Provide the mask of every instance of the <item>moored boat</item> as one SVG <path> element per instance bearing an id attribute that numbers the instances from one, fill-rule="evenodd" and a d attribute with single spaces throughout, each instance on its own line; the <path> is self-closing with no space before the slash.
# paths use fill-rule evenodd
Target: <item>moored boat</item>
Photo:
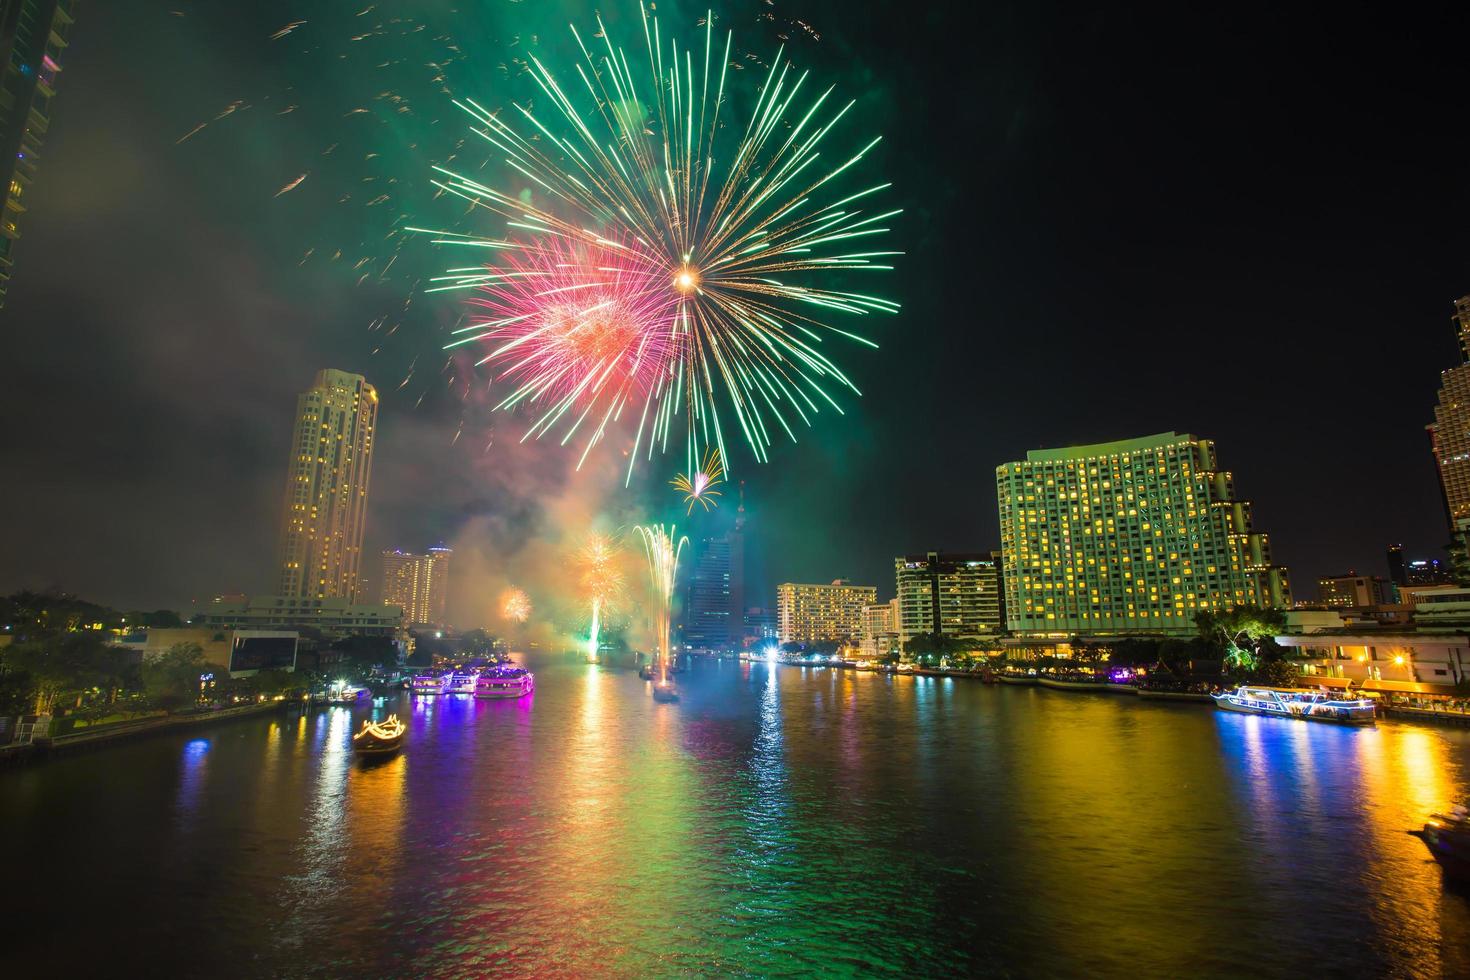
<path id="1" fill-rule="evenodd" d="M 445 693 L 452 678 L 450 673 L 426 673 L 413 676 L 411 683 L 411 690 L 416 695 L 441 695 Z"/>
<path id="2" fill-rule="evenodd" d="M 474 694 L 478 691 L 477 683 L 482 673 L 481 669 L 466 669 L 453 672 L 445 690 L 446 694 Z"/>
<path id="3" fill-rule="evenodd" d="M 1409 831 L 1424 841 L 1431 854 L 1442 867 L 1447 877 L 1463 883 L 1470 882 L 1470 812 L 1464 804 L 1456 804 L 1449 814 L 1432 814 L 1421 831 Z"/>
<path id="4" fill-rule="evenodd" d="M 474 692 L 477 699 L 500 699 L 519 698 L 534 692 L 534 674 L 521 667 L 506 663 L 500 663 L 479 673 Z"/>
<path id="5" fill-rule="evenodd" d="M 327 702 L 332 704 L 345 705 L 351 705 L 371 698 L 371 690 L 366 687 L 360 687 L 340 682 L 331 687 L 327 695 Z"/>
<path id="6" fill-rule="evenodd" d="M 1212 696 L 1217 708 L 1231 711 L 1352 725 L 1372 725 L 1376 723 L 1376 708 L 1371 700 L 1335 700 L 1320 692 L 1291 690 L 1263 687 L 1240 686 L 1233 691 L 1222 692 Z"/>
<path id="7" fill-rule="evenodd" d="M 406 735 L 406 725 L 397 719 L 396 715 L 390 715 L 387 719 L 378 722 L 364 721 L 363 728 L 353 736 L 353 747 L 355 752 L 362 755 L 386 755 L 396 752 L 401 748 Z"/>

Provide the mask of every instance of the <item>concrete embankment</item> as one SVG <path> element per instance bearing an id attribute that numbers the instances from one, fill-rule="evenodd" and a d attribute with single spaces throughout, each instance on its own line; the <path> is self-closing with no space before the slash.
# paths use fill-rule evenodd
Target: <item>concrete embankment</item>
<path id="1" fill-rule="evenodd" d="M 17 743 L 0 747 L 0 764 L 21 764 L 96 749 L 155 734 L 202 728 L 214 724 L 272 713 L 301 706 L 298 701 L 280 701 L 250 705 L 111 724 L 52 738 L 44 737 L 29 743 Z"/>

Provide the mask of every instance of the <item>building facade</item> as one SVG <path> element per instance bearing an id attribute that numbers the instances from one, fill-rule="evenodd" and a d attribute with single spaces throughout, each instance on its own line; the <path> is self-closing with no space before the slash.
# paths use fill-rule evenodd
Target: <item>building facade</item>
<path id="1" fill-rule="evenodd" d="M 60 65 L 74 19 L 75 0 L 0 0 L 0 160 L 4 169 L 3 206 L 0 210 L 0 307 L 4 302 L 10 281 L 15 243 L 20 237 L 19 218 L 26 211 L 25 198 L 35 176 L 41 148 L 50 123 L 51 102 L 55 95 Z"/>
<path id="2" fill-rule="evenodd" d="M 1442 497 L 1451 536 L 1458 541 L 1457 550 L 1463 552 L 1466 535 L 1470 532 L 1470 295 L 1454 301 L 1454 315 L 1461 352 L 1461 363 L 1441 373 L 1441 385 L 1432 423 L 1426 426 L 1439 475 Z"/>
<path id="3" fill-rule="evenodd" d="M 220 630 L 278 630 L 296 628 L 311 628 L 332 639 L 354 636 L 384 637 L 400 641 L 406 641 L 404 611 L 399 607 L 374 604 L 357 604 L 345 598 L 309 599 L 291 596 L 252 596 L 242 602 L 215 602 L 204 608 L 190 620 L 192 626 Z"/>
<path id="4" fill-rule="evenodd" d="M 779 638 L 782 643 L 794 642 L 803 643 L 856 640 L 860 637 L 862 628 L 862 613 L 864 606 L 876 605 L 876 586 L 855 586 L 843 578 L 826 585 L 814 584 L 783 583 L 777 586 L 777 614 Z"/>
<path id="5" fill-rule="evenodd" d="M 440 546 L 429 549 L 427 554 L 417 554 L 396 550 L 383 552 L 380 598 L 383 605 L 401 607 L 408 623 L 441 626 L 445 625 L 449 569 L 452 553 L 450 549 Z"/>
<path id="6" fill-rule="evenodd" d="M 361 589 L 361 554 L 378 403 L 377 391 L 362 376 L 330 369 L 319 371 L 312 387 L 299 396 L 288 469 L 283 528 L 278 551 L 278 594 L 286 597 L 319 599 L 343 598 L 356 603 Z"/>
<path id="7" fill-rule="evenodd" d="M 895 557 L 895 569 L 898 618 L 895 627 L 903 643 L 920 634 L 936 634 L 966 639 L 999 634 L 1005 629 L 999 555 L 992 553 L 930 553 Z"/>
<path id="8" fill-rule="evenodd" d="M 887 603 L 864 606 L 862 612 L 862 625 L 860 649 L 862 659 L 869 661 L 879 661 L 891 652 L 901 649 L 898 628 L 900 617 L 899 598 L 895 598 Z"/>
<path id="9" fill-rule="evenodd" d="M 1330 608 L 1363 608 L 1372 606 L 1393 604 L 1397 598 L 1393 583 L 1380 577 L 1359 575 L 1354 571 L 1349 571 L 1346 575 L 1326 577 L 1318 580 L 1319 599 L 1321 604 Z"/>
<path id="10" fill-rule="evenodd" d="M 1007 623 L 1012 632 L 1032 637 L 1134 633 L 1193 634 L 1197 612 L 1242 606 L 1290 607 L 1290 590 L 1286 569 L 1272 564 L 1268 537 L 1252 528 L 1251 503 L 1236 498 L 1232 474 L 1219 468 L 1212 441 L 1169 432 L 1132 440 L 1028 453 L 1026 460 L 997 467 L 997 485 L 1003 560 L 1002 575 Z"/>

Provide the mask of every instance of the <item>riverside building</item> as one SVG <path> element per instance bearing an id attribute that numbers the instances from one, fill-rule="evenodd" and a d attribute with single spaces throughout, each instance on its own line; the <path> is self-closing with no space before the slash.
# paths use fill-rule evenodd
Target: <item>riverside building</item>
<path id="1" fill-rule="evenodd" d="M 1213 442 L 1185 434 L 1168 432 L 1136 439 L 1028 453 L 1025 460 L 1001 465 L 996 471 L 1003 560 L 1002 574 L 1007 622 L 1011 631 L 1030 638 L 1137 633 L 1193 634 L 1196 614 L 1239 606 L 1290 607 L 1287 569 L 1272 564 L 1268 536 L 1253 529 L 1250 502 L 1236 499 L 1232 474 L 1219 468 Z"/>
<path id="2" fill-rule="evenodd" d="M 876 586 L 853 586 L 848 580 L 840 579 L 828 584 L 810 584 L 784 583 L 777 586 L 777 613 L 779 638 L 782 643 L 793 642 L 807 643 L 829 641 L 848 641 L 860 637 L 862 629 L 862 611 L 865 606 L 876 605 Z"/>
<path id="3" fill-rule="evenodd" d="M 1447 521 L 1458 551 L 1464 552 L 1466 539 L 1470 532 L 1470 295 L 1454 301 L 1454 314 L 1461 351 L 1461 363 L 1441 373 L 1441 384 L 1433 422 L 1426 427 L 1439 474 Z"/>
<path id="4" fill-rule="evenodd" d="M 317 373 L 313 387 L 299 395 L 288 469 L 283 528 L 278 551 L 279 595 L 290 598 L 344 598 L 357 603 L 361 587 L 361 553 L 378 402 L 377 391 L 360 375 L 325 368 Z"/>
<path id="5" fill-rule="evenodd" d="M 1005 629 L 999 556 L 993 553 L 928 553 L 895 557 L 895 566 L 898 618 L 895 628 L 903 643 L 920 634 L 935 634 L 966 639 L 997 635 Z"/>
<path id="6" fill-rule="evenodd" d="M 422 555 L 396 550 L 383 552 L 380 597 L 383 605 L 401 607 L 408 623 L 441 626 L 447 621 L 445 616 L 451 549 L 435 546 Z"/>

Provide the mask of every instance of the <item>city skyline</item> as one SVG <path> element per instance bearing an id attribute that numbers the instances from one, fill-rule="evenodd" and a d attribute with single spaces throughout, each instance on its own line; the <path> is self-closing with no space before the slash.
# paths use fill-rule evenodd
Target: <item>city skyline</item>
<path id="1" fill-rule="evenodd" d="M 888 161 L 910 212 L 897 231 L 909 253 L 890 287 L 909 308 L 878 332 L 879 354 L 846 357 L 864 395 L 759 466 L 738 456 L 731 462 L 761 520 L 761 542 L 803 541 L 752 578 L 752 593 L 785 579 L 886 582 L 892 556 L 936 549 L 983 552 L 999 546 L 999 528 L 985 499 L 973 500 L 995 466 L 1040 446 L 1078 445 L 1172 428 L 1218 439 L 1273 535 L 1277 558 L 1307 584 L 1350 567 L 1379 575 L 1385 545 L 1402 541 L 1410 557 L 1435 558 L 1445 538 L 1434 469 L 1423 442 L 1440 370 L 1452 363 L 1451 300 L 1470 291 L 1470 275 L 1452 232 L 1464 198 L 1445 193 L 1448 163 L 1396 183 L 1392 201 L 1366 201 L 1367 227 L 1323 211 L 1367 169 L 1403 166 L 1383 150 L 1321 172 L 1314 139 L 1337 130 L 1339 108 L 1310 133 L 1291 133 L 1285 113 L 1245 119 L 1222 84 L 1192 73 L 1177 94 L 1149 96 L 1116 123 L 1139 147 L 1083 167 L 1055 150 L 1095 132 L 1081 68 L 1068 68 L 1037 39 L 1055 36 L 1062 52 L 1083 53 L 1087 31 L 1058 12 L 1041 10 L 985 33 L 986 85 L 1022 86 L 1021 109 L 983 98 L 965 105 L 977 138 L 1000 147 L 973 183 L 959 183 L 907 148 L 935 109 L 905 121 L 902 88 L 870 107 L 891 138 Z M 278 505 L 275 471 L 291 419 L 281 407 L 320 366 L 366 375 L 385 399 L 366 552 L 438 539 L 465 551 L 488 540 L 495 562 L 515 558 L 548 512 L 544 499 L 571 478 L 573 460 L 552 444 L 517 450 L 518 425 L 462 400 L 464 378 L 433 366 L 452 312 L 417 295 L 401 330 L 380 320 L 413 280 L 371 276 L 330 255 L 377 239 L 378 213 L 336 204 L 349 178 L 301 121 L 338 127 L 337 100 L 358 99 L 363 86 L 350 72 L 325 78 L 323 102 L 277 102 L 279 91 L 236 92 L 209 62 L 231 57 L 302 73 L 290 44 L 327 43 L 329 18 L 272 42 L 289 8 L 268 3 L 255 11 L 142 12 L 139 16 L 93 6 L 67 51 L 65 91 L 53 111 L 42 178 L 29 190 L 24 255 L 5 310 L 7 357 L 22 368 L 14 396 L 27 404 L 65 400 L 17 439 L 12 458 L 43 478 L 0 490 L 15 520 L 0 587 L 59 587 L 125 605 L 188 606 L 220 590 L 259 591 Z M 1354 435 L 1379 449 L 1372 462 L 1350 457 L 1311 424 L 1327 377 L 1334 391 L 1369 391 L 1387 373 L 1394 395 Z M 445 147 L 407 116 L 399 129 L 376 128 L 363 153 L 394 150 L 391 176 L 399 187 Z M 880 32 L 861 26 L 841 37 L 792 41 L 819 72 L 841 75 L 848 57 L 870 62 Z M 1193 154 L 1202 139 L 1281 138 L 1282 190 L 1229 154 Z M 1194 182 L 1245 172 L 1247 184 L 1203 215 L 1209 242 L 1177 244 Z M 1400 122 L 1394 91 L 1363 86 L 1355 103 L 1410 147 L 1427 141 L 1414 120 L 1435 118 L 1432 98 Z M 1110 394 L 1111 379 L 1165 363 L 1188 365 L 1188 387 L 1133 400 Z M 984 391 L 973 408 L 934 420 L 901 377 L 938 392 Z M 1315 63 L 1290 64 L 1285 41 L 1267 50 L 1247 85 L 1312 76 Z M 1284 335 L 1315 351 L 1313 385 L 1260 353 Z M 188 93 L 123 68 L 137 55 L 198 70 Z M 612 505 L 656 514 L 666 504 L 659 472 Z M 121 344 L 105 297 L 143 295 L 143 311 L 121 313 L 137 343 Z M 1132 203 L 1125 223 L 1105 204 L 1073 205 L 1098 180 Z M 1259 200 L 1286 214 L 1283 230 L 1255 250 Z M 511 44 L 511 19 L 490 14 L 480 37 L 490 51 Z M 147 259 L 92 244 L 137 233 L 155 243 Z M 1418 92 L 1445 70 L 1399 49 Z M 1437 205 L 1442 221 L 1401 229 L 1397 214 L 1422 211 Z M 1183 120 L 1184 134 L 1166 143 L 1146 134 L 1151 123 Z M 1317 485 L 1352 478 L 1363 492 L 1324 500 Z M 515 17 L 535 27 L 565 20 L 555 5 Z M 1139 66 L 1179 68 L 1175 54 L 1149 48 Z M 1123 25 L 1104 18 L 1094 29 L 1131 51 Z M 100 140 L 116 152 L 116 173 L 96 174 Z M 1112 58 L 1106 69 L 1127 92 L 1141 81 Z M 101 499 L 89 472 L 125 473 Z M 1276 26 L 1283 39 L 1306 34 L 1309 24 L 1289 17 Z M 972 235 L 982 206 L 999 249 Z M 1204 64 L 1227 58 L 1228 45 L 1205 37 Z M 186 495 L 160 474 L 189 469 L 194 485 Z M 202 444 L 229 451 L 229 465 L 197 459 Z M 1377 32 L 1354 15 L 1340 28 L 1361 39 Z M 67 271 L 75 261 L 107 270 L 79 282 Z M 246 149 L 258 142 L 283 163 L 267 167 Z M 142 551 L 162 556 L 139 573 L 126 558 Z M 1170 335 L 1169 349 L 1138 346 L 1145 334 Z M 837 8 L 818 2 L 811 17 L 834 24 Z M 1374 359 L 1360 356 L 1361 343 L 1389 337 Z M 492 84 L 467 74 L 452 81 L 468 91 Z M 1107 402 L 1108 411 L 1073 411 L 1075 400 Z M 957 338 L 978 356 L 941 356 Z M 66 332 L 33 328 L 53 317 L 72 325 Z M 1134 176 L 1126 162 L 1160 156 Z M 1431 160 L 1451 158 L 1437 135 Z M 66 527 L 61 546 L 43 528 Z M 1018 193 L 993 197 L 998 180 Z M 76 348 L 107 353 L 77 361 Z"/>

